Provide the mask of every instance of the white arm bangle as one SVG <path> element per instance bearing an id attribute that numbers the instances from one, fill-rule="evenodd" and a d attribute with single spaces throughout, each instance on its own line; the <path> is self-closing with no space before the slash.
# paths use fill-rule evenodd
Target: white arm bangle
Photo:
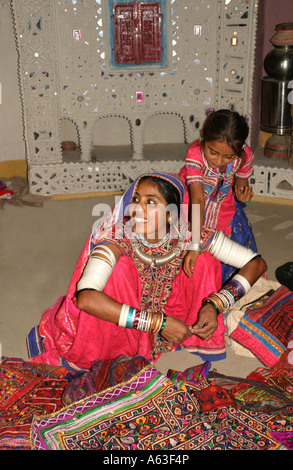
<path id="1" fill-rule="evenodd" d="M 90 256 L 96 256 L 96 254 L 100 254 L 104 256 L 106 256 L 105 257 L 114 269 L 115 263 L 116 265 L 116 260 L 115 256 L 113 252 L 107 245 L 103 244 L 95 247 L 92 251 Z"/>
<path id="2" fill-rule="evenodd" d="M 77 291 L 84 289 L 93 289 L 98 291 L 102 291 L 105 287 L 108 280 L 113 270 L 113 267 L 109 265 L 107 261 L 98 257 L 92 256 L 94 257 L 90 257 L 85 268 L 82 276 L 80 280 L 77 285 Z"/>
<path id="3" fill-rule="evenodd" d="M 126 304 L 122 304 L 119 320 L 118 322 L 118 326 L 122 327 L 126 327 L 128 313 L 130 308 L 131 307 Z"/>
<path id="4" fill-rule="evenodd" d="M 233 241 L 222 232 L 217 230 L 207 250 L 210 253 L 221 262 L 226 264 L 237 268 L 241 268 L 254 258 L 258 254 L 249 249 Z"/>
<path id="5" fill-rule="evenodd" d="M 245 294 L 247 294 L 251 288 L 251 286 L 250 284 L 245 277 L 239 274 L 236 274 L 232 279 L 236 281 L 240 282 L 243 287 L 245 291 Z"/>

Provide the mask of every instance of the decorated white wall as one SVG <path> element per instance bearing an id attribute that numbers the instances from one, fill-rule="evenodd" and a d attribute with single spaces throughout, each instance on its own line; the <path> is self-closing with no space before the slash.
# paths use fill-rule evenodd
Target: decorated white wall
<path id="1" fill-rule="evenodd" d="M 135 176 L 145 170 L 166 168 L 176 172 L 182 165 L 185 155 L 175 159 L 149 161 L 145 159 L 144 148 L 148 129 L 155 123 L 152 133 L 152 144 L 174 143 L 174 131 L 169 134 L 157 132 L 172 117 L 173 121 L 170 129 L 178 128 L 178 139 L 187 145 L 197 138 L 208 109 L 226 107 L 236 110 L 251 119 L 252 83 L 258 2 L 243 0 L 161 0 L 166 30 L 165 49 L 167 60 L 162 64 L 145 64 L 115 68 L 111 62 L 111 2 L 100 0 L 93 1 L 71 0 L 13 0 L 12 7 L 19 58 L 19 69 L 26 141 L 30 188 L 33 193 L 48 195 L 61 193 L 115 190 L 124 189 Z M 95 149 L 101 145 L 114 145 L 131 146 L 131 155 L 127 161 L 95 161 Z M 61 142 L 72 135 L 76 138 L 80 152 L 72 156 L 71 161 L 62 153 Z M 109 133 L 108 144 L 105 140 L 105 122 Z M 118 133 L 123 129 L 120 139 Z"/>

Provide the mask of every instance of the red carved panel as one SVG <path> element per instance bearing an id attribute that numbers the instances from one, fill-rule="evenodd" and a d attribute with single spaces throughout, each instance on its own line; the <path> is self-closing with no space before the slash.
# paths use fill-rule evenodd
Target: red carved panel
<path id="1" fill-rule="evenodd" d="M 132 3 L 117 3 L 113 7 L 114 41 L 115 63 L 132 63 L 139 64 L 145 62 L 161 62 L 161 17 L 160 2 L 155 2 L 147 3 L 135 1 Z"/>

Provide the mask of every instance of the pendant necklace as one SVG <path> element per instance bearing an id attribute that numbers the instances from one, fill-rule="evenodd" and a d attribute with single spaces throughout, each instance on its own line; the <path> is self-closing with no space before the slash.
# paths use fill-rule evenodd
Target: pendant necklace
<path id="1" fill-rule="evenodd" d="M 172 261 L 179 256 L 182 251 L 184 242 L 182 238 L 179 236 L 177 245 L 173 250 L 165 254 L 160 256 L 156 256 L 148 254 L 143 252 L 140 247 L 137 238 L 132 238 L 131 243 L 133 250 L 133 252 L 143 263 L 152 267 L 157 267 L 162 266 Z"/>

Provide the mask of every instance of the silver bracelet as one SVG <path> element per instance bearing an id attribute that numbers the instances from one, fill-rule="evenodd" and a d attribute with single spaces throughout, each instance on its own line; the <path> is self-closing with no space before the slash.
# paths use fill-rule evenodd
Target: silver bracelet
<path id="1" fill-rule="evenodd" d="M 201 253 L 202 251 L 202 247 L 200 243 L 190 243 L 189 248 L 189 250 L 199 251 L 197 252 Z"/>

